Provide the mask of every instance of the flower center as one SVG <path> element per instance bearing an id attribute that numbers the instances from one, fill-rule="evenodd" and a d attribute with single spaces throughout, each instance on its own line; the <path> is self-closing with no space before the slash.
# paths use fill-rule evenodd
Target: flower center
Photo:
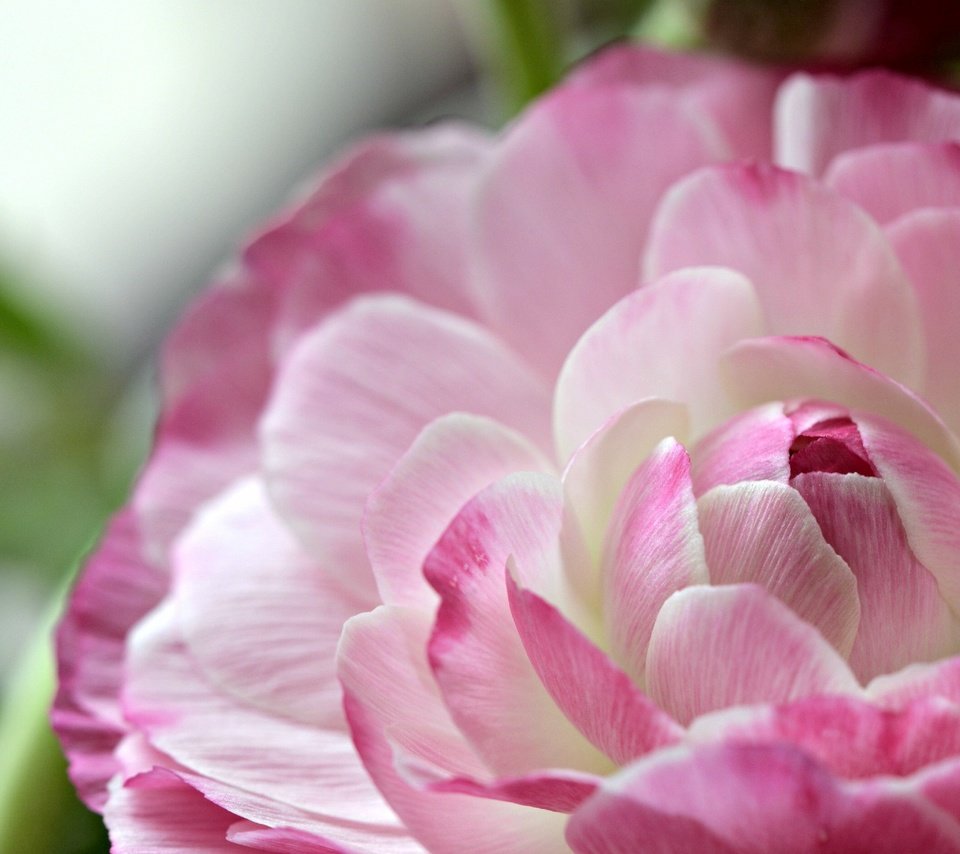
<path id="1" fill-rule="evenodd" d="M 878 473 L 869 458 L 858 429 L 849 417 L 835 417 L 819 421 L 797 435 L 789 449 L 789 457 L 791 478 L 806 472 L 821 472 L 845 474 L 854 473 L 870 477 L 877 477 Z"/>

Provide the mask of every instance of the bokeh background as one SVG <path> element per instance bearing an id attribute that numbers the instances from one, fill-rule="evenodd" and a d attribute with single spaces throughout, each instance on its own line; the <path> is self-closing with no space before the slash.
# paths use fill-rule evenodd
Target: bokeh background
<path id="1" fill-rule="evenodd" d="M 109 513 L 122 501 L 149 446 L 154 410 L 152 363 L 160 342 L 186 301 L 249 232 L 326 159 L 368 129 L 414 125 L 450 115 L 497 126 L 559 76 L 566 64 L 614 37 L 633 36 L 684 45 L 707 43 L 759 58 L 842 67 L 866 61 L 910 64 L 952 51 L 960 26 L 960 4 L 891 0 L 594 0 L 135 0 L 0 0 L 0 423 L 0 851 L 75 854 L 107 850 L 102 826 L 73 800 L 44 715 L 52 684 L 49 633 L 70 578 Z"/>

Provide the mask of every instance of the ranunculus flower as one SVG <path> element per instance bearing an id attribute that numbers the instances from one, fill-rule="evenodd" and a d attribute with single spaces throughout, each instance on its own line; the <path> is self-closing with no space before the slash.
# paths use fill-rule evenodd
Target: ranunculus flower
<path id="1" fill-rule="evenodd" d="M 960 98 L 890 74 L 787 79 L 729 64 L 621 46 L 592 60 L 495 138 L 455 125 L 374 138 L 345 156 L 304 199 L 263 231 L 188 313 L 168 342 L 162 365 L 163 410 L 153 453 L 134 492 L 80 578 L 59 633 L 61 687 L 53 714 L 80 791 L 106 818 L 117 851 L 518 852 L 960 851 L 960 443 L 960 145 Z"/>

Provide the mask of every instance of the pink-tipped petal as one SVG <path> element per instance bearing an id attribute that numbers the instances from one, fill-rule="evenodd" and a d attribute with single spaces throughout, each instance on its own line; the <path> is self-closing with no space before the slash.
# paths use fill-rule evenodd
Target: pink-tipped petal
<path id="1" fill-rule="evenodd" d="M 609 521 L 618 497 L 632 474 L 663 438 L 671 436 L 682 442 L 686 441 L 689 429 L 689 420 L 685 406 L 674 402 L 651 398 L 634 404 L 616 413 L 574 452 L 563 473 L 564 497 L 576 516 L 592 557 L 598 560 Z"/>
<path id="2" fill-rule="evenodd" d="M 809 398 L 839 402 L 850 408 L 878 414 L 906 429 L 955 466 L 960 467 L 960 443 L 930 407 L 905 387 L 865 365 L 824 339 L 803 337 L 775 337 L 744 341 L 734 347 L 724 356 L 722 373 L 731 397 L 746 408 L 770 401 Z"/>
<path id="3" fill-rule="evenodd" d="M 845 561 L 856 577 L 860 606 L 860 625 L 849 659 L 851 667 L 864 683 L 876 675 L 897 670 L 913 662 L 933 660 L 951 654 L 960 639 L 960 624 L 940 594 L 935 577 L 927 571 L 910 550 L 895 502 L 882 479 L 860 475 L 811 472 L 793 478 L 793 485 L 811 509 L 827 541 Z"/>
<path id="4" fill-rule="evenodd" d="M 559 707 L 587 739 L 618 764 L 623 764 L 654 749 L 679 741 L 682 736 L 682 728 L 665 714 L 638 689 L 625 673 L 556 609 L 533 592 L 519 587 L 512 576 L 508 576 L 508 589 L 512 614 L 526 651 L 541 680 Z"/>
<path id="5" fill-rule="evenodd" d="M 636 681 L 641 682 L 647 662 L 647 648 L 659 610 L 671 594 L 692 584 L 707 583 L 708 576 L 689 472 L 689 459 L 683 447 L 671 439 L 665 439 L 632 475 L 619 500 L 609 532 L 602 567 L 603 603 L 612 655 Z"/>
<path id="6" fill-rule="evenodd" d="M 179 540 L 174 552 L 175 595 L 180 611 L 184 637 L 193 658 L 210 681 L 245 703 L 272 713 L 319 726 L 343 727 L 341 696 L 336 681 L 334 654 L 343 623 L 352 615 L 371 606 L 371 602 L 340 586 L 309 558 L 275 514 L 258 479 L 245 480 L 206 507 Z"/>
<path id="7" fill-rule="evenodd" d="M 684 725 L 702 714 L 731 705 L 785 701 L 817 693 L 857 693 L 860 686 L 842 658 L 815 628 L 798 617 L 793 611 L 755 584 L 741 584 L 720 587 L 694 586 L 673 594 L 664 604 L 656 620 L 648 647 L 646 681 L 649 696 Z"/>
<path id="8" fill-rule="evenodd" d="M 896 673 L 880 675 L 872 680 L 867 687 L 867 694 L 886 707 L 900 708 L 913 701 L 927 697 L 940 698 L 960 707 L 960 657 L 955 656 L 938 662 L 913 664 Z"/>
<path id="9" fill-rule="evenodd" d="M 416 131 L 377 135 L 357 145 L 321 177 L 313 190 L 247 246 L 243 260 L 257 274 L 285 290 L 277 338 L 284 350 L 303 332 L 340 304 L 361 293 L 386 290 L 404 292 L 437 307 L 471 316 L 475 314 L 469 293 L 465 250 L 471 200 L 476 180 L 490 149 L 490 138 L 465 126 L 447 123 Z"/>
<path id="10" fill-rule="evenodd" d="M 892 224 L 886 231 L 914 287 L 920 308 L 927 354 L 927 372 L 922 388 L 925 397 L 955 431 L 960 430 L 960 392 L 956 378 L 956 366 L 960 360 L 960 344 L 956 333 L 960 325 L 960 289 L 955 272 L 960 266 L 960 209 L 948 210 L 922 210 L 906 216 Z M 960 207 L 960 190 L 953 201 Z M 955 157 L 960 161 L 960 152 Z"/>
<path id="11" fill-rule="evenodd" d="M 867 211 L 879 224 L 886 225 L 902 216 L 920 208 L 934 208 L 954 207 L 960 204 L 960 146 L 956 143 L 924 144 L 912 142 L 872 146 L 843 153 L 833 161 L 824 179 L 829 186 Z"/>
<path id="12" fill-rule="evenodd" d="M 599 315 L 638 285 L 639 263 L 651 215 L 662 193 L 679 177 L 722 154 L 721 146 L 709 126 L 665 89 L 601 85 L 564 86 L 534 105 L 506 132 L 479 192 L 473 248 L 476 294 L 483 318 L 548 378 L 553 379 L 571 345 Z"/>
<path id="13" fill-rule="evenodd" d="M 237 854 L 238 848 L 227 840 L 227 829 L 237 820 L 236 816 L 205 799 L 203 795 L 172 772 L 158 767 L 137 776 L 112 791 L 104 811 L 110 829 L 111 851 L 117 854 L 182 854 L 187 851 L 205 854 Z"/>
<path id="14" fill-rule="evenodd" d="M 704 168 L 675 185 L 665 198 L 652 227 L 644 274 L 649 281 L 679 268 L 713 263 L 737 270 L 752 282 L 769 331 L 779 335 L 818 335 L 827 337 L 863 361 L 901 381 L 913 384 L 922 374 L 922 338 L 916 303 L 902 269 L 879 227 L 854 204 L 807 177 L 758 163 Z"/>
<path id="15" fill-rule="evenodd" d="M 166 572 L 154 566 L 142 555 L 142 542 L 136 517 L 127 510 L 115 517 L 73 591 L 68 608 L 57 630 L 56 639 L 59 683 L 51 714 L 51 722 L 62 742 L 70 762 L 70 775 L 82 798 L 91 808 L 101 809 L 105 801 L 107 783 L 120 768 L 114 750 L 128 728 L 123 719 L 119 696 L 124 676 L 125 638 L 132 627 L 160 601 L 168 584 Z"/>
<path id="16" fill-rule="evenodd" d="M 562 770 L 535 772 L 520 777 L 503 778 L 487 783 L 465 778 L 456 778 L 438 781 L 429 785 L 429 790 L 440 793 L 458 793 L 497 800 L 554 812 L 571 813 L 596 790 L 601 778 L 590 774 Z"/>
<path id="17" fill-rule="evenodd" d="M 775 119 L 776 160 L 786 167 L 818 175 L 825 171 L 833 158 L 845 151 L 889 142 L 910 141 L 933 142 L 960 138 L 960 97 L 922 82 L 883 71 L 868 71 L 851 78 L 797 74 L 782 87 L 777 100 Z"/>
<path id="18" fill-rule="evenodd" d="M 816 627 L 841 655 L 848 656 L 854 643 L 860 621 L 857 579 L 843 560 L 826 541 L 809 507 L 793 488 L 782 483 L 761 481 L 716 487 L 698 500 L 699 525 L 704 541 L 706 557 L 712 585 L 756 583 L 775 596 L 806 622 Z"/>
<path id="19" fill-rule="evenodd" d="M 692 466 L 691 474 L 695 493 L 698 497 L 718 485 L 760 480 L 786 483 L 789 478 L 788 450 L 794 437 L 793 425 L 779 402 L 750 409 L 733 417 L 717 427 L 696 444 L 691 452 Z"/>
<path id="20" fill-rule="evenodd" d="M 454 412 L 428 424 L 367 503 L 364 519 L 364 539 L 381 598 L 385 603 L 433 608 L 438 598 L 422 575 L 423 562 L 433 546 L 461 508 L 471 497 L 498 479 L 516 471 L 550 471 L 550 465 L 531 443 L 519 434 L 489 419 Z"/>
<path id="21" fill-rule="evenodd" d="M 889 854 L 918 851 L 954 854 L 960 850 L 960 825 L 913 788 L 900 787 L 881 780 L 874 784 L 850 784 L 832 777 L 823 767 L 792 746 L 733 743 L 671 749 L 634 764 L 612 779 L 571 817 L 566 839 L 578 854 L 630 854 L 639 851 L 667 854 L 682 851 L 733 854 L 808 854 L 815 851 L 827 854 Z"/>
<path id="22" fill-rule="evenodd" d="M 772 149 L 772 108 L 777 88 L 782 76 L 780 72 L 691 52 L 665 52 L 642 44 L 625 42 L 606 49 L 575 68 L 569 80 L 571 84 L 606 84 L 668 87 L 675 98 L 714 124 L 726 144 L 727 156 L 771 158 Z"/>
<path id="23" fill-rule="evenodd" d="M 396 826 L 397 821 L 364 772 L 346 732 L 312 727 L 288 718 L 269 715 L 239 701 L 202 677 L 182 640 L 178 617 L 169 602 L 141 622 L 129 639 L 128 672 L 124 703 L 126 716 L 160 750 L 208 782 L 203 794 L 221 804 L 229 803 L 238 816 L 269 825 L 295 825 L 303 813 L 314 815 L 314 823 L 342 820 L 373 826 Z M 244 795 L 239 803 L 232 793 L 237 789 Z"/>
<path id="24" fill-rule="evenodd" d="M 545 388 L 514 355 L 488 333 L 466 321 L 400 297 L 379 296 L 357 300 L 304 338 L 286 361 L 261 426 L 264 465 L 270 494 L 282 514 L 325 568 L 354 584 L 374 588 L 361 536 L 361 518 L 366 499 L 429 421 L 457 409 L 495 418 L 546 445 L 545 423 L 549 407 Z"/>
<path id="25" fill-rule="evenodd" d="M 290 828 L 270 828 L 251 822 L 241 820 L 228 827 L 227 840 L 235 846 L 273 854 L 353 854 L 357 849 L 333 843 L 306 831 Z M 409 845 L 393 847 L 386 846 L 381 850 L 395 854 L 420 854 L 424 850 L 411 841 Z M 234 854 L 241 854 L 233 847 Z"/>
<path id="26" fill-rule="evenodd" d="M 545 594 L 553 600 L 564 599 L 559 537 L 562 519 L 562 499 L 559 482 L 545 475 L 519 474 L 503 479 L 474 497 L 461 511 L 430 554 L 425 565 L 426 576 L 442 598 L 429 648 L 430 659 L 440 690 L 455 722 L 496 775 L 522 775 L 533 769 L 559 767 L 590 771 L 608 764 L 564 716 L 541 683 L 526 654 L 510 612 L 504 576 L 509 557 L 514 559 L 520 583 Z"/>
<path id="27" fill-rule="evenodd" d="M 697 435 L 735 412 L 718 380 L 715 366 L 721 353 L 742 338 L 762 334 L 758 303 L 749 282 L 736 272 L 715 268 L 681 270 L 624 298 L 591 326 L 570 352 L 557 383 L 554 402 L 554 427 L 558 452 L 564 461 L 608 419 L 625 407 L 650 397 L 678 401 L 688 406 L 693 434 Z"/>

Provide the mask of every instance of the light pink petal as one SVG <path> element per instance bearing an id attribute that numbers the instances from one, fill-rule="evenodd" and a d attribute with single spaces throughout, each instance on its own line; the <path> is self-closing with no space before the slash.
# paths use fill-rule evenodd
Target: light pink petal
<path id="1" fill-rule="evenodd" d="M 283 348 L 332 309 L 359 293 L 388 290 L 405 292 L 435 306 L 467 315 L 474 314 L 468 288 L 465 252 L 468 217 L 475 181 L 491 146 L 487 137 L 468 127 L 447 123 L 409 133 L 381 134 L 356 146 L 322 176 L 308 195 L 249 244 L 244 255 L 245 263 L 259 275 L 288 292 L 282 307 L 278 342 Z"/>
<path id="2" fill-rule="evenodd" d="M 587 739 L 618 764 L 623 764 L 654 749 L 676 742 L 682 737 L 682 729 L 637 688 L 627 675 L 555 608 L 531 591 L 519 588 L 513 578 L 508 576 L 508 589 L 512 614 L 526 651 L 541 680 L 559 707 Z"/>
<path id="3" fill-rule="evenodd" d="M 842 658 L 814 627 L 802 620 L 789 608 L 755 584 L 742 584 L 719 587 L 695 586 L 676 592 L 666 601 L 654 625 L 647 656 L 647 692 L 654 701 L 685 725 L 698 716 L 727 706 L 766 702 L 782 702 L 816 693 L 856 693 L 860 686 Z"/>
<path id="4" fill-rule="evenodd" d="M 770 159 L 772 151 L 772 109 L 777 87 L 783 75 L 778 71 L 690 52 L 667 52 L 636 43 L 625 42 L 606 49 L 574 69 L 570 83 L 658 86 L 668 87 L 677 99 L 710 120 L 717 128 L 725 142 L 728 157 L 756 157 Z"/>
<path id="5" fill-rule="evenodd" d="M 786 483 L 790 475 L 788 451 L 794 436 L 793 426 L 780 403 L 772 403 L 747 410 L 722 423 L 696 444 L 691 452 L 693 489 L 696 495 L 700 496 L 717 485 L 762 480 Z"/>
<path id="6" fill-rule="evenodd" d="M 943 699 L 960 706 L 960 658 L 955 656 L 935 663 L 915 663 L 896 673 L 881 675 L 871 680 L 867 687 L 868 694 L 886 707 L 900 708 L 915 700 L 927 697 L 935 697 Z"/>
<path id="7" fill-rule="evenodd" d="M 357 585 L 373 586 L 361 535 L 361 515 L 368 496 L 383 479 L 427 422 L 455 410 L 490 416 L 546 445 L 548 406 L 546 389 L 514 355 L 486 332 L 464 320 L 397 296 L 359 299 L 306 336 L 287 359 L 261 426 L 264 462 L 270 494 L 282 514 L 325 568 Z"/>
<path id="8" fill-rule="evenodd" d="M 129 640 L 127 685 L 124 700 L 127 718 L 147 735 L 154 746 L 197 775 L 207 779 L 203 794 L 246 819 L 273 826 L 301 826 L 304 813 L 312 815 L 314 826 L 345 820 L 378 828 L 398 826 L 396 817 L 378 794 L 361 766 L 347 732 L 316 728 L 245 705 L 202 678 L 181 638 L 177 615 L 168 603 L 140 623 Z"/>
<path id="9" fill-rule="evenodd" d="M 945 761 L 926 769 L 918 774 L 917 786 L 929 800 L 960 822 L 960 760 L 954 759 L 950 761 Z"/>
<path id="10" fill-rule="evenodd" d="M 704 168 L 675 185 L 664 199 L 653 224 L 644 269 L 648 281 L 674 270 L 692 265 L 717 264 L 739 271 L 753 283 L 769 332 L 780 335 L 817 335 L 827 337 L 862 361 L 909 384 L 922 376 L 922 339 L 915 301 L 903 272 L 879 227 L 854 204 L 807 177 L 759 163 Z"/>
<path id="11" fill-rule="evenodd" d="M 265 852 L 275 852 L 279 854 L 351 854 L 355 849 L 334 844 L 306 831 L 288 828 L 269 828 L 246 821 L 239 821 L 228 827 L 227 838 L 233 845 Z M 385 847 L 384 851 L 399 851 L 422 852 L 423 848 L 415 847 L 390 849 Z M 232 851 L 238 854 L 236 847 L 231 847 Z"/>
<path id="12" fill-rule="evenodd" d="M 110 829 L 111 851 L 117 854 L 182 854 L 187 851 L 202 854 L 236 854 L 238 848 L 226 840 L 227 828 L 237 820 L 236 816 L 205 799 L 202 794 L 171 772 L 159 768 L 144 773 L 127 781 L 125 785 L 113 789 L 105 808 L 105 818 Z"/>
<path id="13" fill-rule="evenodd" d="M 934 411 L 905 387 L 861 363 L 827 341 L 819 338 L 783 337 L 757 339 L 739 343 L 724 356 L 723 377 L 732 397 L 745 408 L 770 401 L 809 398 L 841 402 L 847 407 L 876 413 L 906 429 L 954 465 L 960 467 L 960 445 Z"/>
<path id="14" fill-rule="evenodd" d="M 920 210 L 895 222 L 886 231 L 914 287 L 919 303 L 927 352 L 927 369 L 923 389 L 924 396 L 955 431 L 960 430 L 960 389 L 957 382 L 956 366 L 960 360 L 960 342 L 956 333 L 960 325 L 960 292 L 956 272 L 960 265 L 960 210 Z M 960 191 L 954 201 L 960 206 Z"/>
<path id="15" fill-rule="evenodd" d="M 502 480 L 477 495 L 461 511 L 430 554 L 425 565 L 426 576 L 442 598 L 429 648 L 430 663 L 453 719 L 496 775 L 517 776 L 535 769 L 559 767 L 591 771 L 608 764 L 563 715 L 541 683 L 526 654 L 510 612 L 504 577 L 508 558 L 514 558 L 520 582 L 556 601 L 564 598 L 564 582 L 559 552 L 563 502 L 558 481 L 545 475 L 517 474 Z"/>
<path id="16" fill-rule="evenodd" d="M 106 784 L 119 768 L 114 749 L 127 729 L 119 704 L 127 632 L 163 597 L 168 582 L 165 571 L 152 565 L 142 554 L 142 543 L 136 516 L 124 510 L 114 518 L 92 558 L 88 562 L 71 596 L 67 610 L 57 630 L 56 641 L 59 685 L 51 714 L 51 721 L 69 757 L 71 778 L 85 802 L 94 809 L 101 809 L 106 798 Z"/>
<path id="17" fill-rule="evenodd" d="M 159 565 L 167 560 L 169 546 L 198 506 L 233 480 L 255 469 L 257 458 L 255 427 L 266 399 L 273 372 L 269 336 L 275 314 L 277 296 L 275 289 L 249 276 L 234 275 L 209 289 L 190 309 L 169 338 L 164 348 L 161 378 L 164 401 L 153 450 L 132 497 L 132 505 L 139 518 L 146 554 Z"/>
<path id="18" fill-rule="evenodd" d="M 889 142 L 909 141 L 932 142 L 960 138 L 960 96 L 934 88 L 923 82 L 882 71 L 867 71 L 850 78 L 796 74 L 783 86 L 777 99 L 775 119 L 776 161 L 787 167 L 818 175 L 825 171 L 833 158 L 844 151 Z"/>
<path id="19" fill-rule="evenodd" d="M 727 709 L 701 716 L 690 727 L 689 738 L 692 743 L 716 743 L 791 744 L 816 760 L 839 777 L 865 780 L 882 775 L 905 777 L 929 765 L 955 756 L 960 748 L 960 706 L 937 697 L 923 697 L 895 708 L 848 696 L 833 695 L 804 698 L 781 705 L 764 705 Z"/>
<path id="20" fill-rule="evenodd" d="M 427 425 L 384 481 L 371 495 L 366 506 L 363 529 L 367 551 L 381 598 L 386 603 L 432 608 L 438 599 L 423 577 L 422 568 L 426 556 L 460 509 L 471 497 L 496 480 L 516 471 L 549 471 L 550 465 L 536 448 L 521 435 L 489 419 L 458 413 L 441 417 Z"/>
<path id="21" fill-rule="evenodd" d="M 960 574 L 957 563 L 958 544 L 960 540 L 960 484 L 955 473 L 922 440 L 918 433 L 913 435 L 882 419 L 857 413 L 857 422 L 863 442 L 892 496 L 910 548 L 914 556 L 935 578 L 941 594 L 955 609 L 960 601 Z"/>
<path id="22" fill-rule="evenodd" d="M 567 815 L 473 795 L 433 792 L 411 781 L 397 769 L 393 750 L 382 728 L 380 715 L 352 696 L 350 689 L 345 688 L 345 709 L 352 729 L 357 750 L 376 785 L 399 815 L 405 827 L 433 854 L 555 854 L 563 849 L 563 829 Z"/>
<path id="23" fill-rule="evenodd" d="M 890 854 L 918 851 L 954 854 L 960 849 L 960 825 L 913 789 L 883 781 L 870 784 L 850 784 L 832 777 L 824 768 L 791 746 L 735 743 L 672 749 L 637 762 L 613 778 L 572 816 L 566 837 L 577 854 L 630 854 L 637 851 L 665 854 L 682 851 L 734 854 L 787 854 L 871 852 Z"/>
<path id="24" fill-rule="evenodd" d="M 647 648 L 658 612 L 671 594 L 689 585 L 706 583 L 708 576 L 689 473 L 689 459 L 683 447 L 671 439 L 665 439 L 632 475 L 618 502 L 610 528 L 602 566 L 603 604 L 612 655 L 636 681 L 642 681 L 647 661 Z"/>
<path id="25" fill-rule="evenodd" d="M 933 660 L 954 652 L 960 639 L 960 625 L 941 595 L 935 578 L 917 560 L 909 548 L 896 505 L 883 481 L 879 478 L 814 472 L 796 476 L 793 485 L 810 507 L 827 541 L 846 562 L 856 577 L 860 603 L 860 627 L 849 658 L 851 667 L 863 682 L 879 674 L 897 670 L 912 662 Z"/>
<path id="26" fill-rule="evenodd" d="M 722 156 L 722 146 L 707 122 L 663 88 L 587 84 L 560 88 L 533 105 L 505 134 L 479 191 L 472 245 L 477 300 L 483 317 L 549 379 L 553 379 L 571 345 L 599 315 L 638 285 L 639 264 L 650 218 L 661 195 L 673 181 L 700 165 Z"/>
<path id="27" fill-rule="evenodd" d="M 857 579 L 843 560 L 825 540 L 816 519 L 798 492 L 788 485 L 776 482 L 760 481 L 717 487 L 700 497 L 697 507 L 711 583 L 715 585 L 754 582 L 775 596 L 806 622 L 817 628 L 842 656 L 848 656 L 857 635 L 860 612 Z"/>
<path id="28" fill-rule="evenodd" d="M 429 790 L 440 793 L 457 793 L 492 799 L 562 813 L 571 813 L 596 790 L 601 778 L 590 774 L 563 770 L 536 772 L 513 778 L 504 778 L 488 783 L 481 782 L 467 778 L 459 778 L 443 780 L 430 784 Z"/>
<path id="29" fill-rule="evenodd" d="M 687 403 L 694 436 L 735 412 L 719 383 L 715 365 L 721 353 L 741 338 L 759 335 L 763 329 L 755 296 L 750 283 L 736 272 L 713 268 L 680 271 L 629 295 L 593 324 L 573 348 L 558 379 L 554 402 L 554 428 L 559 455 L 564 460 L 614 414 L 639 400 L 654 397 Z"/>
<path id="30" fill-rule="evenodd" d="M 843 153 L 832 162 L 824 180 L 833 189 L 856 203 L 883 226 L 898 218 L 919 208 L 960 206 L 960 147 L 955 143 L 927 144 L 905 142 L 872 146 Z"/>
<path id="31" fill-rule="evenodd" d="M 631 475 L 663 438 L 671 436 L 682 442 L 686 440 L 689 429 L 686 407 L 675 402 L 651 398 L 634 404 L 616 413 L 574 452 L 563 473 L 564 496 L 579 521 L 585 540 L 594 558 L 599 558 L 604 536 L 617 499 Z"/>
<path id="32" fill-rule="evenodd" d="M 184 637 L 191 656 L 210 682 L 241 701 L 264 711 L 318 726 L 343 727 L 341 696 L 337 683 L 334 656 L 342 625 L 349 617 L 373 604 L 342 587 L 320 569 L 277 518 L 267 500 L 262 482 L 251 478 L 238 484 L 204 509 L 179 540 L 174 551 L 175 591 Z"/>

